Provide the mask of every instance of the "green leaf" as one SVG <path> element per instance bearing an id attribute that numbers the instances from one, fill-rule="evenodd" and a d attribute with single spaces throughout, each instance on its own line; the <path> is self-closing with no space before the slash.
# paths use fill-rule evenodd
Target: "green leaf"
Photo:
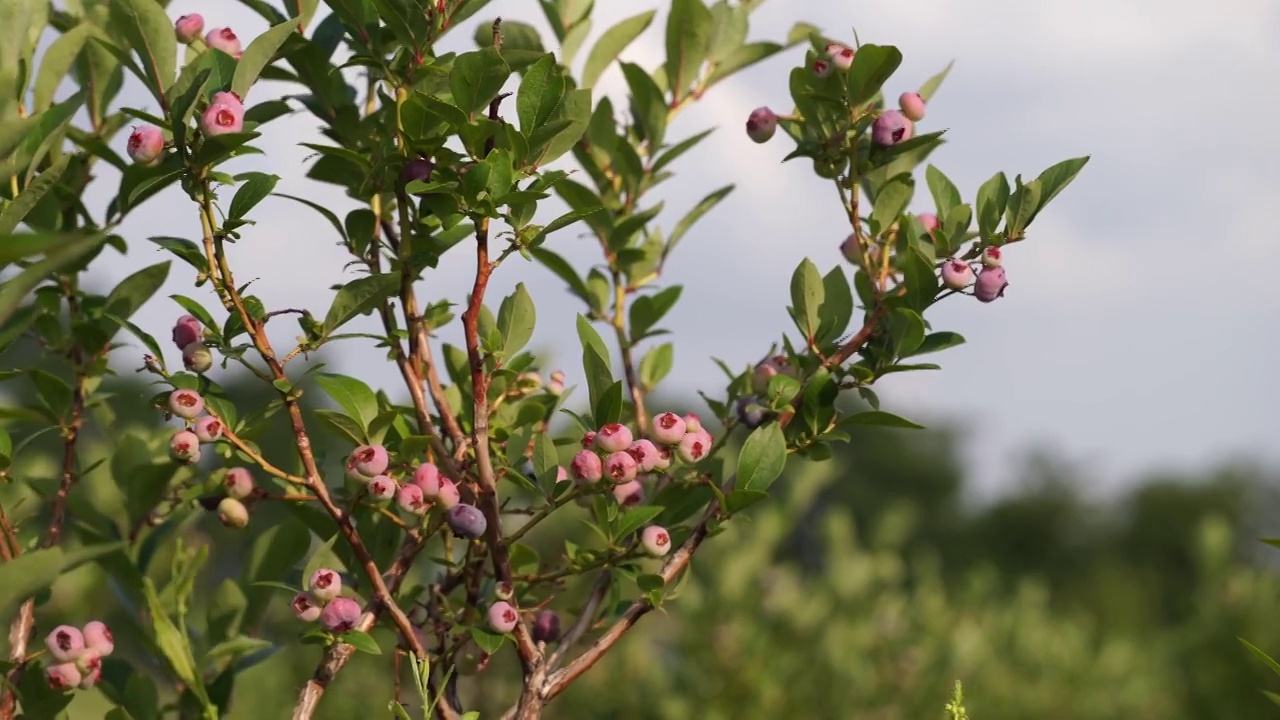
<path id="1" fill-rule="evenodd" d="M 274 193 L 275 196 L 292 200 L 310 207 L 320 213 L 328 220 L 343 239 L 344 242 L 348 242 L 348 238 L 342 222 L 337 215 L 327 208 L 319 204 L 305 198 L 295 196 L 281 193 Z"/>
<path id="2" fill-rule="evenodd" d="M 50 274 L 73 263 L 86 254 L 97 249 L 105 241 L 105 235 L 99 234 L 87 236 L 64 235 L 55 248 L 48 250 L 44 258 L 28 267 L 15 277 L 0 284 L 0 326 L 5 325 L 37 286 Z M 0 247 L 8 244 L 0 240 Z M 9 236 L 9 239 L 20 236 Z"/>
<path id="3" fill-rule="evenodd" d="M 68 123 L 83 103 L 86 93 L 82 90 L 63 101 L 38 114 L 25 119 L 10 119 L 0 122 L 0 158 L 15 153 L 14 165 L 19 168 L 25 167 L 35 153 L 48 139 Z"/>
<path id="4" fill-rule="evenodd" d="M 857 49 L 852 65 L 848 71 L 846 82 L 850 106 L 858 106 L 867 102 L 880 92 L 883 85 L 902 63 L 902 54 L 896 47 L 864 44 Z"/>
<path id="5" fill-rule="evenodd" d="M 852 292 L 843 268 L 836 266 L 823 279 L 823 299 L 820 309 L 820 324 L 816 339 L 819 343 L 823 344 L 835 341 L 844 334 L 851 319 L 854 306 Z"/>
<path id="6" fill-rule="evenodd" d="M 478 628 L 469 628 L 469 632 L 472 638 L 483 651 L 491 655 L 495 653 L 502 645 L 505 639 L 505 635 Z"/>
<path id="7" fill-rule="evenodd" d="M 168 661 L 177 678 L 186 684 L 200 697 L 205 693 L 201 679 L 197 673 L 191 651 L 189 638 L 185 637 L 165 612 L 164 607 L 156 591 L 153 580 L 143 577 L 143 589 L 156 645 Z"/>
<path id="8" fill-rule="evenodd" d="M 232 200 L 228 215 L 229 219 L 240 219 L 246 216 L 254 207 L 271 194 L 280 178 L 275 175 L 256 172 L 247 174 L 249 178 L 238 189 Z"/>
<path id="9" fill-rule="evenodd" d="M 886 231 L 899 217 L 906 208 L 912 197 L 914 189 L 914 182 L 910 175 L 900 175 L 893 178 L 883 185 L 877 192 L 873 210 L 869 219 L 871 235 L 879 235 Z"/>
<path id="10" fill-rule="evenodd" d="M 1275 661 L 1266 653 L 1260 649 L 1242 638 L 1237 637 L 1238 640 L 1256 656 L 1260 659 L 1271 669 L 1280 676 L 1280 664 Z"/>
<path id="11" fill-rule="evenodd" d="M 359 423 L 344 413 L 323 409 L 317 409 L 313 411 L 322 424 L 337 437 L 357 445 L 367 444 L 369 440 L 367 430 Z"/>
<path id="12" fill-rule="evenodd" d="M 176 74 L 177 58 L 177 44 L 172 22 L 161 5 L 154 0 L 117 0 L 109 4 L 113 25 L 128 41 L 140 58 L 148 87 L 164 109 L 169 108 L 165 92 L 173 83 Z"/>
<path id="13" fill-rule="evenodd" d="M 701 66 L 708 57 L 713 27 L 713 17 L 711 11 L 699 0 L 673 0 L 667 21 L 666 36 L 666 55 L 665 70 L 674 103 L 679 102 L 697 80 Z"/>
<path id="14" fill-rule="evenodd" d="M 517 93 L 517 113 L 521 132 L 527 137 L 531 135 L 535 129 L 547 123 L 555 111 L 564 95 L 566 86 L 565 79 L 552 54 L 546 54 L 525 72 Z"/>
<path id="15" fill-rule="evenodd" d="M 209 649 L 205 656 L 206 662 L 226 658 L 237 658 L 241 656 L 274 646 L 271 641 L 240 635 L 221 642 Z"/>
<path id="16" fill-rule="evenodd" d="M 512 357 L 527 345 L 532 336 L 536 321 L 536 311 L 532 299 L 523 283 L 518 283 L 513 294 L 504 299 L 500 307 L 497 322 L 497 327 L 504 341 L 503 352 L 507 357 Z"/>
<path id="17" fill-rule="evenodd" d="M 138 271 L 123 279 L 106 297 L 105 310 L 120 320 L 127 320 L 162 287 L 168 276 L 172 261 L 167 260 Z"/>
<path id="18" fill-rule="evenodd" d="M 86 22 L 74 27 L 64 33 L 50 44 L 44 53 L 34 87 L 34 101 L 33 108 L 38 111 L 47 107 L 52 103 L 58 87 L 76 62 L 82 52 L 92 25 Z"/>
<path id="19" fill-rule="evenodd" d="M 1041 188 L 1039 181 L 1034 180 L 1029 183 L 1018 186 L 1009 199 L 1006 211 L 1006 232 L 1014 236 L 1018 235 L 1024 232 L 1040 202 Z"/>
<path id="20" fill-rule="evenodd" d="M 924 429 L 924 426 L 887 412 L 876 410 L 869 410 L 850 415 L 841 421 L 840 425 L 864 425 L 906 429 Z"/>
<path id="21" fill-rule="evenodd" d="M 1003 172 L 998 172 L 980 186 L 977 194 L 976 203 L 979 230 L 984 238 L 993 234 L 999 224 L 1001 216 L 1004 214 L 1010 193 L 1009 183 Z"/>
<path id="22" fill-rule="evenodd" d="M 819 315 L 824 298 L 824 285 L 822 277 L 813 262 L 806 257 L 792 274 L 791 287 L 792 312 L 798 326 L 808 340 L 814 338 L 820 326 Z"/>
<path id="23" fill-rule="evenodd" d="M 787 456 L 786 441 L 782 430 L 778 424 L 772 422 L 755 429 L 745 441 L 739 454 L 735 490 L 764 491 L 780 476 L 785 466 Z"/>
<path id="24" fill-rule="evenodd" d="M 337 293 L 326 315 L 324 322 L 325 334 L 330 334 L 356 316 L 371 312 L 386 299 L 398 293 L 400 284 L 400 273 L 384 273 L 358 278 L 343 286 Z"/>
<path id="25" fill-rule="evenodd" d="M 665 135 L 669 114 L 668 108 L 662 92 L 648 72 L 635 63 L 622 62 L 620 66 L 630 91 L 631 111 L 643 134 L 643 139 L 647 140 L 650 148 L 661 147 Z"/>
<path id="26" fill-rule="evenodd" d="M 317 384 L 353 419 L 357 421 L 365 431 L 378 415 L 378 402 L 375 393 L 361 380 L 348 376 L 326 373 L 315 374 Z"/>
<path id="27" fill-rule="evenodd" d="M 352 630 L 340 635 L 340 641 L 350 645 L 360 652 L 381 656 L 382 652 L 376 641 L 368 633 L 357 630 Z"/>
<path id="28" fill-rule="evenodd" d="M 659 506 L 644 506 L 626 510 L 619 517 L 615 531 L 615 537 L 624 538 L 639 529 L 648 524 L 664 512 L 666 508 Z"/>
<path id="29" fill-rule="evenodd" d="M 678 242 L 699 219 L 713 208 L 730 193 L 734 190 L 735 185 L 730 184 L 715 191 L 706 196 L 687 214 L 677 222 L 673 229 L 669 240 L 663 252 L 664 259 L 672 253 Z"/>
<path id="30" fill-rule="evenodd" d="M 747 68 L 773 56 L 783 50 L 785 46 L 772 42 L 754 42 L 740 45 L 721 60 L 715 63 L 704 84 L 705 88 L 709 88 L 735 73 Z"/>
<path id="31" fill-rule="evenodd" d="M 601 337 L 591 325 L 589 320 L 580 314 L 577 317 L 576 326 L 577 332 L 584 348 L 590 348 L 602 359 L 607 361 L 610 356 L 608 348 Z"/>
<path id="32" fill-rule="evenodd" d="M 568 284 L 570 291 L 586 302 L 589 298 L 589 293 L 585 284 L 581 278 L 567 261 L 559 255 L 551 251 L 539 247 L 530 250 L 531 255 Z"/>
<path id="33" fill-rule="evenodd" d="M 928 79 L 917 92 L 926 103 L 930 101 L 938 88 L 950 72 L 954 65 L 954 59 L 942 71 Z"/>
<path id="34" fill-rule="evenodd" d="M 937 217 L 943 219 L 947 218 L 952 209 L 962 204 L 962 199 L 958 189 L 945 175 L 931 164 L 926 167 L 926 180 L 935 204 Z"/>
<path id="35" fill-rule="evenodd" d="M 298 28 L 298 21 L 292 19 L 272 27 L 256 37 L 244 50 L 236 65 L 230 89 L 242 99 L 247 99 L 250 89 L 262 73 L 263 69 L 269 65 L 283 45 Z"/>
<path id="36" fill-rule="evenodd" d="M 531 148 L 542 148 L 533 166 L 542 166 L 552 162 L 571 150 L 579 141 L 589 125 L 592 111 L 592 91 L 588 88 L 580 88 L 566 92 L 556 111 L 545 125 L 534 133 L 537 137 L 531 136 L 529 141 Z M 543 138 L 542 133 L 554 130 L 550 138 Z"/>
<path id="37" fill-rule="evenodd" d="M 895 354 L 904 357 L 911 355 L 922 343 L 925 335 L 925 324 L 923 318 L 915 311 L 905 308 L 897 308 L 889 318 L 889 329 L 894 348 Z"/>
<path id="38" fill-rule="evenodd" d="M 909 356 L 916 356 L 944 350 L 964 344 L 965 340 L 960 334 L 948 331 L 941 331 L 927 335 L 916 349 Z"/>
<path id="39" fill-rule="evenodd" d="M 1036 179 L 1041 188 L 1039 202 L 1027 221 L 1028 225 L 1044 207 L 1074 180 L 1076 176 L 1089 160 L 1091 156 L 1083 156 L 1058 163 L 1043 171 Z"/>
<path id="40" fill-rule="evenodd" d="M 25 553 L 21 556 L 0 564 L 0 610 L 8 614 L 25 600 L 52 585 L 61 573 L 64 560 L 62 548 L 54 547 Z"/>
<path id="41" fill-rule="evenodd" d="M 682 292 L 682 286 L 674 285 L 652 295 L 642 295 L 633 302 L 629 312 L 630 335 L 633 343 L 641 340 L 674 306 L 678 301 Z"/>
<path id="42" fill-rule="evenodd" d="M 0 236 L 7 235 L 13 232 L 27 215 L 52 188 L 56 187 L 72 156 L 66 153 L 59 158 L 24 189 L 0 211 Z M 0 255 L 5 250 L 0 247 Z"/>
<path id="43" fill-rule="evenodd" d="M 461 54 L 455 58 L 451 69 L 449 81 L 455 105 L 469 116 L 487 107 L 501 89 L 512 72 L 496 49 L 491 47 Z"/>
<path id="44" fill-rule="evenodd" d="M 581 78 L 581 87 L 594 87 L 602 74 L 634 40 L 648 28 L 657 11 L 651 10 L 623 20 L 606 30 L 596 42 L 586 59 Z"/>
<path id="45" fill-rule="evenodd" d="M 653 389 L 667 376 L 673 367 L 674 359 L 674 349 L 672 343 L 664 343 L 649 350 L 641 359 L 639 368 L 640 380 L 642 386 L 647 389 Z"/>

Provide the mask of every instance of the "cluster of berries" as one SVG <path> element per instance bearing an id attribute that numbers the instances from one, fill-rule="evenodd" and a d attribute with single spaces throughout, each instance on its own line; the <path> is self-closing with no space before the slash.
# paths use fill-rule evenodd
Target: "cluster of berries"
<path id="1" fill-rule="evenodd" d="M 483 513 L 473 505 L 462 503 L 457 485 L 451 480 L 441 474 L 435 464 L 427 462 L 418 465 L 408 481 L 401 484 L 387 473 L 390 463 L 389 452 L 382 445 L 363 445 L 355 449 L 345 463 L 346 474 L 349 479 L 364 483 L 366 495 L 378 501 L 388 501 L 394 498 L 399 508 L 410 515 L 425 516 L 435 502 L 446 512 L 446 520 L 455 535 L 468 539 L 479 539 L 486 532 L 488 523 Z"/>
<path id="2" fill-rule="evenodd" d="M 944 285 L 953 290 L 961 290 L 973 284 L 973 294 L 980 302 L 989 303 L 1002 296 L 1008 285 L 1006 272 L 1002 265 L 1002 253 L 1001 248 L 990 246 L 983 249 L 981 255 L 982 270 L 976 274 L 968 262 L 957 259 L 948 259 L 943 262 L 941 270 L 941 278 Z"/>
<path id="3" fill-rule="evenodd" d="M 351 598 L 341 596 L 343 587 L 341 577 L 338 572 L 327 568 L 318 568 L 311 574 L 307 591 L 296 594 L 291 603 L 291 607 L 296 617 L 303 622 L 319 622 L 326 631 L 337 634 L 348 632 L 356 627 L 363 612 L 358 602 Z"/>
<path id="4" fill-rule="evenodd" d="M 114 652 L 114 639 L 110 630 L 103 622 L 94 620 L 88 623 L 82 628 L 66 625 L 57 626 L 46 638 L 46 644 L 51 655 L 57 662 L 48 666 L 45 673 L 48 686 L 57 691 L 66 691 L 77 687 L 83 690 L 91 689 L 100 681 L 102 673 L 102 659 Z"/>
<path id="5" fill-rule="evenodd" d="M 205 408 L 205 401 L 199 392 L 187 389 L 178 389 L 171 393 L 168 400 L 168 409 L 171 414 L 183 419 L 189 425 L 174 433 L 169 442 L 170 457 L 178 463 L 191 464 L 198 462 L 202 456 L 201 445 L 216 442 L 223 436 L 224 426 L 218 418 L 208 415 L 201 415 Z M 219 518 L 228 527 L 242 528 L 247 525 L 249 517 L 248 509 L 242 501 L 254 492 L 254 481 L 247 468 L 237 467 L 229 469 L 224 480 L 226 495 L 217 506 Z"/>

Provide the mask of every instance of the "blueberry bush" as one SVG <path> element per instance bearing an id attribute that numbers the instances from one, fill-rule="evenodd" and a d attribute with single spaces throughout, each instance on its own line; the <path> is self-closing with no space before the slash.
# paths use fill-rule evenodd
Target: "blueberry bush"
<path id="1" fill-rule="evenodd" d="M 450 30 L 485 10 L 485 0 L 241 0 L 271 25 L 253 39 L 202 15 L 170 16 L 162 0 L 13 0 L 0 7 L 0 157 L 6 182 L 0 210 L 0 349 L 34 342 L 41 361 L 2 376 L 33 394 L 0 433 L 0 464 L 9 487 L 0 520 L 0 603 L 11 619 L 0 717 L 58 717 L 81 691 L 96 689 L 110 702 L 109 718 L 215 718 L 237 711 L 237 688 L 280 651 L 308 645 L 315 670 L 291 701 L 293 718 L 311 718 L 353 657 L 371 658 L 396 676 L 395 717 L 476 718 L 462 679 L 483 677 L 490 663 L 513 662 L 518 681 L 491 716 L 530 720 L 602 660 L 655 608 L 677 612 L 694 554 L 768 494 L 792 457 L 821 462 L 858 427 L 920 427 L 883 409 L 872 387 L 888 374 L 939 369 L 919 359 L 964 342 L 925 318 L 938 301 L 994 303 L 1009 287 L 1003 257 L 1088 160 L 1064 160 L 1026 181 L 997 172 L 969 201 L 928 158 L 944 137 L 921 127 L 946 70 L 910 89 L 895 73 L 903 57 L 895 46 L 829 36 L 802 22 L 772 40 L 747 41 L 750 16 L 761 0 L 673 0 L 666 12 L 664 61 L 649 68 L 619 58 L 657 17 L 644 9 L 588 42 L 591 0 L 540 0 L 553 40 L 515 17 L 482 23 L 471 50 L 443 52 Z M 664 267 L 734 185 L 709 191 L 686 215 L 669 218 L 658 190 L 710 130 L 673 138 L 672 119 L 736 72 L 782 53 L 795 60 L 775 81 L 794 107 L 757 109 L 746 118 L 741 142 L 792 142 L 786 179 L 831 188 L 848 219 L 825 260 L 797 259 L 788 311 L 794 323 L 757 362 L 723 363 L 725 386 L 707 390 L 700 415 L 652 401 L 676 357 L 662 324 L 680 301 L 681 286 L 663 283 Z M 231 247 L 255 241 L 255 215 L 273 195 L 323 216 L 349 258 L 328 308 L 268 307 L 253 291 L 283 269 L 233 266 Z M 492 277 L 551 271 L 579 300 L 580 386 L 528 349 L 538 314 L 523 282 L 507 298 L 488 297 Z M 242 158 L 271 151 L 257 144 L 263 124 L 306 112 L 322 132 L 304 177 L 343 188 L 350 207 L 332 208 L 289 191 L 298 179 L 236 168 Z M 109 629 L 96 616 L 53 627 L 39 612 L 57 579 L 88 564 L 104 572 L 126 623 Z M 385 352 L 404 384 L 386 388 L 324 369 L 323 353 L 362 341 Z M 188 203 L 190 223 L 165 237 L 123 238 L 120 223 L 158 201 Z M 116 425 L 115 374 L 136 368 L 154 384 L 138 401 L 154 411 L 142 427 Z M 428 299 L 433 274 L 445 252 L 474 256 L 472 289 L 465 298 Z M 104 294 L 90 290 L 104 252 L 143 258 L 142 248 L 164 250 L 172 259 L 139 267 Z M 173 327 L 141 327 L 131 318 L 180 272 L 192 289 L 176 295 Z M 235 573 L 210 562 L 210 544 L 193 532 L 216 516 L 221 532 L 245 535 Z M 604 71 L 617 64 L 627 85 L 625 103 L 592 91 Z M 84 188 L 118 176 L 118 190 L 104 208 L 86 206 Z M 567 516 L 592 531 L 573 540 L 537 538 Z M 582 258 L 560 249 L 574 232 L 596 238 L 599 253 Z M 146 107 L 124 107 L 118 98 L 126 82 L 146 88 Z M 287 344 L 266 331 L 294 321 L 297 335 Z M 438 331 L 461 324 L 462 347 L 442 341 Z M 925 187 L 934 212 L 907 211 Z M 267 97 L 260 79 L 291 89 Z M 958 688 L 947 713 L 963 717 Z M 36 458 L 53 441 L 53 467 Z M 265 621 L 285 613 L 292 630 Z M 228 390 L 242 376 L 253 391 Z"/>

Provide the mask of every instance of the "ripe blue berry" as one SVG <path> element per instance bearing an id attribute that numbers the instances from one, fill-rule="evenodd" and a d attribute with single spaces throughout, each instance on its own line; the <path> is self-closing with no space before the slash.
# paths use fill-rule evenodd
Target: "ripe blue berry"
<path id="1" fill-rule="evenodd" d="M 535 642 L 550 643 L 556 642 L 560 636 L 560 623 L 558 615 L 552 610 L 543 610 L 536 616 L 531 633 Z"/>
<path id="2" fill-rule="evenodd" d="M 983 303 L 989 303 L 1002 296 L 1008 285 L 1005 268 L 1001 267 L 986 267 L 979 273 L 974 288 L 974 296 Z"/>
<path id="3" fill-rule="evenodd" d="M 447 516 L 447 521 L 450 527 L 458 537 L 475 540 L 483 536 L 487 529 L 487 521 L 483 513 L 473 505 L 459 503 L 450 509 Z"/>
<path id="4" fill-rule="evenodd" d="M 911 121 L 901 112 L 897 110 L 886 110 L 875 120 L 872 126 L 872 140 L 874 144 L 887 147 L 906 141 L 912 136 L 913 130 Z"/>

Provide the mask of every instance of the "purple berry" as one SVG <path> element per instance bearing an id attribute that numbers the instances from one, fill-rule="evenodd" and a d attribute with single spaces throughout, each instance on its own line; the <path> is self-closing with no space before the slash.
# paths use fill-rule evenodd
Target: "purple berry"
<path id="1" fill-rule="evenodd" d="M 340 595 L 342 590 L 342 581 L 340 575 L 334 570 L 327 568 L 318 568 L 311 575 L 309 581 L 309 591 L 312 597 L 320 603 L 327 603 Z"/>
<path id="2" fill-rule="evenodd" d="M 644 490 L 643 486 L 639 480 L 632 480 L 613 486 L 612 491 L 613 495 L 619 506 L 626 508 L 636 506 L 642 504 L 644 499 Z"/>
<path id="3" fill-rule="evenodd" d="M 408 484 L 399 487 L 396 493 L 397 503 L 401 510 L 415 515 L 425 515 L 430 508 L 430 504 L 425 499 L 421 488 L 413 484 Z"/>
<path id="4" fill-rule="evenodd" d="M 82 680 L 81 673 L 71 661 L 47 666 L 45 673 L 48 686 L 55 691 L 62 692 L 78 686 Z"/>
<path id="5" fill-rule="evenodd" d="M 628 454 L 630 454 L 635 461 L 640 471 L 647 472 L 653 469 L 660 460 L 658 449 L 652 442 L 646 439 L 637 439 L 627 449 Z"/>
<path id="6" fill-rule="evenodd" d="M 177 320 L 172 331 L 172 339 L 176 347 L 183 349 L 193 343 L 201 341 L 203 334 L 203 327 L 199 320 L 191 315 L 184 315 Z"/>
<path id="7" fill-rule="evenodd" d="M 518 623 L 519 619 L 518 613 L 508 602 L 500 600 L 493 603 L 489 608 L 487 612 L 488 623 L 495 632 L 504 634 L 512 632 Z"/>
<path id="8" fill-rule="evenodd" d="M 186 420 L 193 420 L 203 411 L 205 403 L 201 395 L 194 390 L 178 389 L 171 393 L 168 400 L 168 406 L 172 414 Z"/>
<path id="9" fill-rule="evenodd" d="M 194 13 L 179 17 L 175 23 L 175 35 L 178 42 L 189 45 L 203 32 L 204 26 L 204 18 L 199 14 Z"/>
<path id="10" fill-rule="evenodd" d="M 769 409 L 760 402 L 756 396 L 743 396 L 737 403 L 735 409 L 740 422 L 749 429 L 756 429 L 768 419 L 770 415 Z"/>
<path id="11" fill-rule="evenodd" d="M 487 529 L 487 521 L 483 513 L 473 505 L 459 503 L 448 511 L 447 521 L 456 536 L 473 540 L 482 537 Z"/>
<path id="12" fill-rule="evenodd" d="M 429 462 L 418 465 L 413 474 L 412 483 L 421 488 L 424 498 L 435 498 L 440 494 L 441 480 L 437 466 Z"/>
<path id="13" fill-rule="evenodd" d="M 407 163 L 402 171 L 402 181 L 406 186 L 411 182 L 418 181 L 426 183 L 430 181 L 436 165 L 429 159 L 422 157 L 418 157 Z"/>
<path id="14" fill-rule="evenodd" d="M 598 454 L 590 450 L 582 450 L 576 454 L 571 464 L 571 474 L 575 479 L 589 483 L 597 483 L 603 476 L 603 464 Z"/>
<path id="15" fill-rule="evenodd" d="M 439 493 L 436 499 L 441 507 L 447 510 L 452 508 L 459 504 L 460 500 L 460 493 L 455 483 L 447 478 L 441 478 L 440 489 Z"/>
<path id="16" fill-rule="evenodd" d="M 137 164 L 144 167 L 149 167 L 158 164 L 163 156 L 165 143 L 163 133 L 158 127 L 151 125 L 134 128 L 127 141 L 126 150 L 131 159 Z"/>
<path id="17" fill-rule="evenodd" d="M 170 455 L 173 460 L 184 463 L 194 463 L 199 461 L 201 455 L 199 439 L 193 432 L 183 430 L 175 433 L 170 439 Z"/>
<path id="18" fill-rule="evenodd" d="M 193 431 L 201 443 L 213 443 L 222 437 L 224 427 L 222 423 L 218 418 L 210 416 L 202 416 L 194 424 Z"/>
<path id="19" fill-rule="evenodd" d="M 197 341 L 183 347 L 183 361 L 185 369 L 200 374 L 206 372 L 213 367 L 213 355 L 207 346 Z"/>
<path id="20" fill-rule="evenodd" d="M 86 648 L 104 657 L 111 655 L 114 650 L 114 638 L 109 628 L 104 622 L 94 620 L 85 625 L 82 632 Z"/>
<path id="21" fill-rule="evenodd" d="M 345 633 L 355 628 L 359 622 L 361 614 L 361 609 L 358 603 L 351 598 L 337 597 L 324 606 L 320 616 L 321 625 L 326 631 L 337 634 Z"/>
<path id="22" fill-rule="evenodd" d="M 872 140 L 874 144 L 881 146 L 891 146 L 909 139 L 912 134 L 912 125 L 910 120 L 898 110 L 886 110 L 875 120 L 872 126 Z"/>
<path id="23" fill-rule="evenodd" d="M 50 632 L 46 639 L 46 645 L 54 658 L 61 662 L 72 662 L 85 650 L 85 639 L 81 630 L 73 626 L 67 625 L 60 625 Z"/>
<path id="24" fill-rule="evenodd" d="M 224 490 L 227 496 L 238 500 L 242 500 L 250 496 L 253 492 L 255 484 L 252 475 L 249 470 L 243 467 L 235 467 L 228 470 L 223 481 Z"/>
<path id="25" fill-rule="evenodd" d="M 972 268 L 965 262 L 955 259 L 943 261 L 941 276 L 944 286 L 954 290 L 959 290 L 969 286 L 974 281 L 974 274 Z"/>
<path id="26" fill-rule="evenodd" d="M 642 530 L 641 543 L 644 551 L 653 557 L 662 557 L 668 554 L 671 548 L 671 539 L 667 530 L 659 526 L 651 525 Z"/>
<path id="27" fill-rule="evenodd" d="M 239 529 L 243 528 L 248 524 L 249 516 L 247 508 L 239 499 L 227 497 L 221 500 L 217 508 L 219 520 L 228 527 Z"/>
<path id="28" fill-rule="evenodd" d="M 981 256 L 981 261 L 984 266 L 990 268 L 997 268 L 1002 266 L 1002 251 L 999 247 L 990 246 L 983 249 Z"/>
<path id="29" fill-rule="evenodd" d="M 686 431 L 686 424 L 684 419 L 672 412 L 664 412 L 655 416 L 652 423 L 654 439 L 659 443 L 667 445 L 674 445 L 679 443 Z"/>
<path id="30" fill-rule="evenodd" d="M 828 44 L 825 49 L 826 55 L 836 67 L 842 70 L 846 70 L 851 67 L 855 56 L 855 51 L 851 48 L 843 44 L 834 42 Z"/>
<path id="31" fill-rule="evenodd" d="M 710 450 L 713 442 L 712 436 L 704 430 L 700 429 L 698 431 L 688 432 L 681 441 L 677 449 L 677 453 L 681 460 L 688 463 L 695 463 L 706 457 Z"/>
<path id="32" fill-rule="evenodd" d="M 914 122 L 919 121 L 924 118 L 925 114 L 926 102 L 919 93 L 913 92 L 903 92 L 899 98 L 899 106 L 903 114 L 910 120 Z"/>
<path id="33" fill-rule="evenodd" d="M 624 450 L 610 454 L 604 461 L 604 471 L 606 476 L 616 483 L 624 483 L 635 479 L 637 472 L 637 464 L 634 458 Z"/>
<path id="34" fill-rule="evenodd" d="M 560 623 L 558 615 L 552 610 L 542 610 L 536 617 L 532 629 L 532 635 L 534 642 L 551 643 L 556 642 L 560 636 Z"/>
<path id="35" fill-rule="evenodd" d="M 991 303 L 996 299 L 1003 296 L 1005 290 L 1008 286 L 1005 269 L 1001 267 L 989 267 L 983 269 L 978 275 L 974 288 L 974 294 L 980 302 Z"/>
<path id="36" fill-rule="evenodd" d="M 355 449 L 351 456 L 355 469 L 367 479 L 384 473 L 389 465 L 389 457 L 386 448 L 380 445 L 363 445 Z"/>
<path id="37" fill-rule="evenodd" d="M 315 622 L 320 618 L 322 610 L 321 606 L 317 605 L 307 593 L 298 593 L 293 599 L 291 603 L 291 608 L 297 618 L 304 622 Z"/>
<path id="38" fill-rule="evenodd" d="M 633 436 L 629 428 L 619 423 L 612 423 L 602 426 L 595 436 L 595 446 L 604 452 L 609 453 L 622 451 L 629 447 L 633 440 Z"/>
<path id="39" fill-rule="evenodd" d="M 367 484 L 367 492 L 373 498 L 380 501 L 385 501 L 395 497 L 398 489 L 395 481 L 385 475 L 379 475 L 369 480 Z"/>
<path id="40" fill-rule="evenodd" d="M 750 139 L 757 143 L 765 143 L 773 137 L 778 127 L 778 117 L 769 107 L 759 107 L 751 112 L 746 122 L 746 132 Z"/>

